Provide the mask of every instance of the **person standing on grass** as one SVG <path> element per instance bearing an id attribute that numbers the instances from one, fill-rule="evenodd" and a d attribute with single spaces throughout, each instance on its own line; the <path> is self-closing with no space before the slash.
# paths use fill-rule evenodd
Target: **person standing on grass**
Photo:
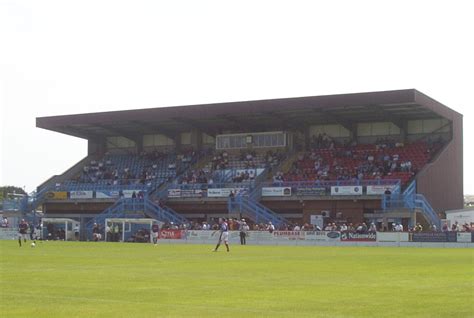
<path id="1" fill-rule="evenodd" d="M 157 224 L 153 224 L 152 227 L 152 236 L 154 245 L 157 245 L 157 243 L 159 235 L 159 225 Z"/>
<path id="2" fill-rule="evenodd" d="M 93 240 L 96 242 L 100 240 L 101 238 L 100 229 L 97 223 L 94 223 L 93 230 Z"/>
<path id="3" fill-rule="evenodd" d="M 18 240 L 20 248 L 22 245 L 21 239 L 23 238 L 24 242 L 26 243 L 27 238 L 28 224 L 24 219 L 22 219 L 18 226 Z"/>
<path id="4" fill-rule="evenodd" d="M 75 240 L 78 241 L 79 241 L 79 234 L 80 234 L 79 230 L 79 226 L 77 223 L 74 228 L 74 232 Z"/>
<path id="5" fill-rule="evenodd" d="M 225 219 L 219 219 L 219 231 L 218 229 L 219 233 L 220 231 L 219 240 L 214 250 L 212 250 L 216 253 L 219 247 L 222 242 L 226 245 L 227 251 L 228 253 L 229 251 L 228 238 L 229 238 L 228 225 Z M 214 235 L 217 231 L 216 231 L 212 234 Z"/>
<path id="6" fill-rule="evenodd" d="M 240 233 L 239 231 L 241 245 L 246 245 L 246 239 L 248 230 L 249 232 L 249 227 L 245 221 L 245 219 L 241 219 L 243 220 L 239 223 L 239 227 Z"/>

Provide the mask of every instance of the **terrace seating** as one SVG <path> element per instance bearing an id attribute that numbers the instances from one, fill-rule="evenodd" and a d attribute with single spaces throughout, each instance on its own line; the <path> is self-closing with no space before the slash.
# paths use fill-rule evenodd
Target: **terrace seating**
<path id="1" fill-rule="evenodd" d="M 358 145 L 343 147 L 332 144 L 330 148 L 320 148 L 299 155 L 297 160 L 293 163 L 291 169 L 282 175 L 278 174 L 274 177 L 288 181 L 338 180 L 359 180 L 382 179 L 400 179 L 402 184 L 406 184 L 414 175 L 426 165 L 436 151 L 442 146 L 439 142 L 430 144 L 419 141 L 408 145 L 383 143 Z"/>
<path id="2" fill-rule="evenodd" d="M 144 152 L 139 155 L 133 154 L 108 154 L 98 160 L 94 160 L 84 167 L 81 173 L 71 180 L 66 180 L 61 186 L 65 187 L 69 190 L 94 190 L 100 188 L 114 189 L 141 188 L 149 188 L 156 187 L 174 178 L 179 172 L 187 169 L 196 162 L 197 158 L 196 153 L 192 152 L 181 154 L 165 154 L 156 152 L 148 153 Z"/>
<path id="3" fill-rule="evenodd" d="M 242 151 L 239 153 L 223 152 L 215 153 L 211 161 L 207 163 L 205 167 L 201 170 L 193 173 L 194 177 L 183 179 L 188 183 L 198 183 L 199 180 L 207 180 L 205 183 L 210 181 L 215 182 L 231 182 L 238 183 L 247 181 L 251 181 L 257 177 L 259 173 L 265 169 L 269 169 L 280 164 L 281 161 L 284 160 L 284 154 L 276 152 L 277 153 L 269 151 L 265 153 L 258 153 L 254 151 Z"/>

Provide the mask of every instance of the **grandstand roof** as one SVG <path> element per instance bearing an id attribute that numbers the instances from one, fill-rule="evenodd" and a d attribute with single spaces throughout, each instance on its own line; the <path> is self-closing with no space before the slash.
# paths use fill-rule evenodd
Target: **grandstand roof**
<path id="1" fill-rule="evenodd" d="M 139 136 L 145 134 L 162 134 L 172 137 L 179 133 L 197 129 L 212 135 L 228 131 L 250 131 L 296 129 L 309 125 L 338 123 L 346 127 L 358 122 L 391 121 L 398 125 L 405 119 L 423 119 L 444 117 L 450 119 L 457 113 L 433 99 L 414 89 L 346 94 L 235 102 L 154 108 L 46 117 L 40 117 L 35 120 L 38 127 L 86 139 L 108 136 Z"/>

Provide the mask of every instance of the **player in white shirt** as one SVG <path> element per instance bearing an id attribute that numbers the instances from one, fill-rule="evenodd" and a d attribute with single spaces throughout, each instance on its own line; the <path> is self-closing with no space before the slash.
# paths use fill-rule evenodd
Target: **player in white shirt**
<path id="1" fill-rule="evenodd" d="M 222 241 L 226 245 L 227 251 L 228 253 L 229 251 L 228 238 L 229 238 L 228 225 L 225 219 L 219 219 L 219 230 L 218 230 L 220 233 L 219 240 L 214 250 L 212 251 L 217 252 L 218 249 Z M 211 235 L 213 235 L 218 231 L 216 231 Z"/>

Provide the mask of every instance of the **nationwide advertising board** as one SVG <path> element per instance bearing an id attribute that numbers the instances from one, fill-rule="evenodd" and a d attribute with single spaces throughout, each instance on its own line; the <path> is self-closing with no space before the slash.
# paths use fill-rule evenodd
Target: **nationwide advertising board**
<path id="1" fill-rule="evenodd" d="M 362 195 L 362 186 L 331 186 L 331 195 Z"/>
<path id="2" fill-rule="evenodd" d="M 341 241 L 363 241 L 376 241 L 376 234 L 375 232 L 371 233 L 364 233 L 346 232 L 341 232 Z"/>
<path id="3" fill-rule="evenodd" d="M 326 195 L 326 188 L 324 187 L 298 187 L 296 190 L 296 195 L 299 196 L 322 196 Z"/>
<path id="4" fill-rule="evenodd" d="M 395 190 L 396 186 L 397 185 L 368 185 L 366 188 L 366 194 L 369 195 L 383 195 L 388 188 L 392 193 Z"/>
<path id="5" fill-rule="evenodd" d="M 290 196 L 292 195 L 291 187 L 263 187 L 262 190 L 262 196 L 270 197 L 271 196 L 275 197 Z"/>
<path id="6" fill-rule="evenodd" d="M 93 191 L 70 191 L 70 199 L 92 199 L 93 197 Z"/>

